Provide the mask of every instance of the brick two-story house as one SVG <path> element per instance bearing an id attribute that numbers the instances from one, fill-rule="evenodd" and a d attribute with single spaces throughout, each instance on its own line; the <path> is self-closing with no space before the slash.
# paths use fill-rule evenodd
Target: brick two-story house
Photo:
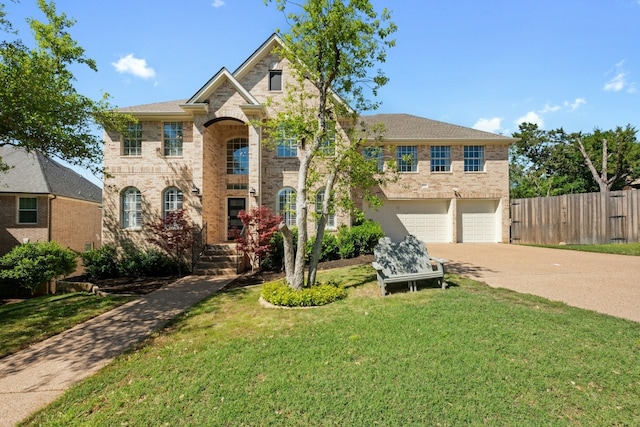
<path id="1" fill-rule="evenodd" d="M 263 204 L 278 212 L 284 212 L 286 220 L 293 221 L 287 209 L 295 193 L 298 163 L 296 147 L 282 143 L 273 148 L 265 148 L 262 128 L 255 124 L 269 114 L 265 105 L 269 99 L 280 101 L 293 81 L 286 62 L 273 52 L 282 41 L 274 34 L 232 73 L 224 67 L 188 99 L 123 108 L 119 110 L 139 119 L 125 135 L 105 132 L 105 167 L 111 176 L 104 181 L 104 241 L 114 243 L 124 240 L 142 243 L 146 237 L 144 224 L 153 221 L 172 210 L 184 207 L 197 225 L 207 224 L 208 242 L 225 242 L 240 225 L 238 211 Z M 361 118 L 368 123 L 384 123 L 386 130 L 385 144 L 396 145 L 400 175 L 399 181 L 379 190 L 386 203 L 378 211 L 363 207 L 367 216 L 380 222 L 385 232 L 396 240 L 411 232 L 427 242 L 508 242 L 508 147 L 513 142 L 511 138 L 404 114 L 381 114 Z M 339 213 L 329 219 L 328 230 L 350 222 L 349 214 Z"/>

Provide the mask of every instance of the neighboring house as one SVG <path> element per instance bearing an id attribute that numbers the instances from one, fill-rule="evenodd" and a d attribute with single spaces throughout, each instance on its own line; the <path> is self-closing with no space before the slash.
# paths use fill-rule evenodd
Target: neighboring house
<path id="1" fill-rule="evenodd" d="M 252 124 L 268 115 L 267 100 L 282 100 L 293 79 L 286 63 L 272 52 L 282 41 L 274 34 L 264 43 L 233 73 L 223 68 L 188 99 L 123 108 L 118 111 L 130 114 L 140 120 L 123 135 L 105 131 L 105 169 L 113 176 L 104 183 L 104 243 L 144 242 L 148 236 L 145 224 L 155 221 L 172 210 L 185 208 L 196 224 L 207 227 L 209 243 L 228 241 L 241 225 L 237 215 L 240 210 L 263 205 L 283 214 L 288 224 L 296 223 L 290 208 L 295 196 L 298 162 L 295 147 L 282 138 L 273 149 L 265 147 L 261 127 Z M 411 232 L 427 242 L 509 242 L 509 210 L 508 147 L 515 139 L 404 114 L 385 114 L 363 117 L 369 123 L 383 122 L 386 127 L 386 144 L 395 145 L 401 171 L 399 181 L 379 191 L 385 200 L 383 207 L 376 211 L 362 207 L 368 217 L 378 220 L 387 234 L 396 240 Z M 328 231 L 351 221 L 349 214 L 339 213 L 329 219 Z"/>
<path id="2" fill-rule="evenodd" d="M 28 153 L 22 149 L 6 146 L 0 148 L 0 158 L 11 168 L 6 172 L 0 172 L 0 255 L 7 253 L 16 245 L 28 242 L 39 242 L 54 241 L 65 247 L 81 252 L 101 245 L 102 214 L 101 207 L 102 190 L 98 187 L 71 169 L 60 164 L 39 153 Z"/>

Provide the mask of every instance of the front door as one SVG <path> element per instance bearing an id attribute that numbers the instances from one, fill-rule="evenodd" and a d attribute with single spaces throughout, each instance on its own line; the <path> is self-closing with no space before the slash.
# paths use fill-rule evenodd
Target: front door
<path id="1" fill-rule="evenodd" d="M 228 218 L 227 225 L 227 240 L 234 240 L 240 233 L 243 227 L 242 222 L 238 216 L 240 211 L 245 210 L 246 206 L 246 198 L 229 198 L 227 206 L 227 214 Z"/>

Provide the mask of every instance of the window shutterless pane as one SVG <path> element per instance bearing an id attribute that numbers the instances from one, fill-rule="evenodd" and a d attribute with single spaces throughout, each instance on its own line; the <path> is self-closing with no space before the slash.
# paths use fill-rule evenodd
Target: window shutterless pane
<path id="1" fill-rule="evenodd" d="M 183 126 L 182 122 L 169 122 L 164 124 L 164 156 L 182 156 L 183 152 Z"/>
<path id="2" fill-rule="evenodd" d="M 398 146 L 397 149 L 397 154 L 398 172 L 417 172 L 417 146 Z"/>
<path id="3" fill-rule="evenodd" d="M 448 172 L 451 170 L 450 153 L 450 146 L 431 146 L 431 172 Z"/>
<path id="4" fill-rule="evenodd" d="M 19 198 L 18 223 L 23 224 L 37 224 L 38 216 L 38 205 L 37 198 L 30 198 Z"/>

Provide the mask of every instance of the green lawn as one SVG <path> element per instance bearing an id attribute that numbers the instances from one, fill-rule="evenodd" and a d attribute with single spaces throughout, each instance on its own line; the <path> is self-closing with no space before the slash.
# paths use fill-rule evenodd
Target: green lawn
<path id="1" fill-rule="evenodd" d="M 195 307 L 137 350 L 124 355 L 96 375 L 68 391 L 60 400 L 32 418 L 28 425 L 90 425 L 94 426 L 135 425 L 355 426 L 560 425 L 640 425 L 640 324 L 489 286 L 455 276 L 449 276 L 450 290 L 422 289 L 416 293 L 396 293 L 382 299 L 370 266 L 329 271 L 333 277 L 349 278 L 352 285 L 348 299 L 319 308 L 292 310 L 261 308 L 258 303 L 259 286 L 222 292 Z"/>
<path id="2" fill-rule="evenodd" d="M 68 329 L 75 325 L 112 309 L 132 299 L 131 297 L 98 297 L 88 293 L 71 293 L 60 295 L 52 295 L 33 298 L 22 302 L 4 305 L 0 305 L 0 357 L 4 357 L 30 345 Z"/>
<path id="3" fill-rule="evenodd" d="M 585 245 L 540 245 L 538 246 L 558 249 L 562 249 L 583 251 L 590 252 L 605 253 L 625 255 L 640 256 L 640 243 L 620 243 L 618 244 L 607 244 Z"/>

